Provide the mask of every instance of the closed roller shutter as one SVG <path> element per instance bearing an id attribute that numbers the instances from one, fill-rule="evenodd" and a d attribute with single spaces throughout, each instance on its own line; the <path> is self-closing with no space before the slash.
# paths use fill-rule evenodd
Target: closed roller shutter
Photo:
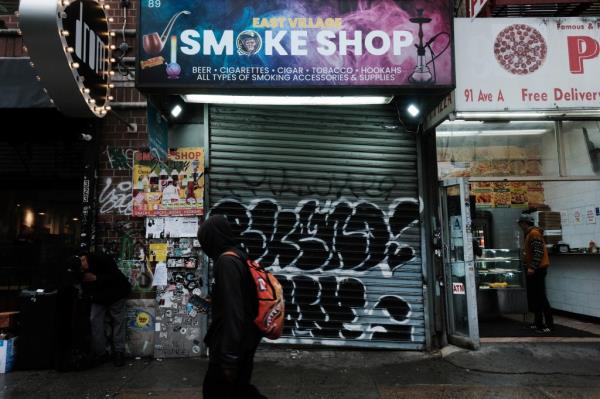
<path id="1" fill-rule="evenodd" d="M 254 258 L 275 273 L 284 286 L 287 318 L 282 343 L 367 347 L 422 349 L 425 343 L 424 313 L 420 243 L 416 139 L 398 124 L 394 108 L 390 106 L 365 107 L 247 107 L 214 105 L 209 108 L 210 147 L 209 194 L 211 213 L 225 214 L 242 235 L 244 244 Z"/>

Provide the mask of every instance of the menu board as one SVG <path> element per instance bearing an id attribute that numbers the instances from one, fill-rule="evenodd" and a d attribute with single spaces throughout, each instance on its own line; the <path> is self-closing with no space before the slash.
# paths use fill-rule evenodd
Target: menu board
<path id="1" fill-rule="evenodd" d="M 515 181 L 511 182 L 471 182 L 471 193 L 475 198 L 476 208 L 519 208 L 526 209 L 532 206 L 539 206 L 544 204 L 544 192 L 542 182 L 530 182 Z"/>

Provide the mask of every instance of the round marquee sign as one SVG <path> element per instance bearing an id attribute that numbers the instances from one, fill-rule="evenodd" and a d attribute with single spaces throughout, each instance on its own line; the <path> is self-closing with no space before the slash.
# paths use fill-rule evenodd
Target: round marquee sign
<path id="1" fill-rule="evenodd" d="M 21 0 L 19 9 L 20 17 L 20 26 L 28 53 L 39 78 L 58 109 L 66 115 L 74 117 L 103 117 L 110 108 L 109 102 L 113 99 L 109 92 L 114 86 L 110 81 L 113 73 L 111 69 L 111 33 L 108 25 L 109 19 L 104 11 L 110 7 L 101 1 L 93 0 L 79 0 L 71 2 L 67 0 Z"/>

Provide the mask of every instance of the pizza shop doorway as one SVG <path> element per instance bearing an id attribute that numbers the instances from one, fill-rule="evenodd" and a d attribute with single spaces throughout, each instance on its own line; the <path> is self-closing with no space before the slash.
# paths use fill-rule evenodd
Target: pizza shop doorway
<path id="1" fill-rule="evenodd" d="M 440 180 L 467 178 L 468 196 L 472 203 L 470 228 L 473 244 L 477 317 L 481 342 L 510 339 L 529 340 L 541 337 L 582 338 L 600 338 L 600 297 L 595 286 L 600 278 L 600 270 L 594 266 L 600 259 L 600 173 L 600 121 L 553 121 L 500 121 L 455 120 L 445 122 L 436 128 L 436 144 L 438 175 Z M 531 215 L 535 227 L 542 231 L 550 262 L 545 279 L 545 291 L 554 316 L 554 324 L 549 331 L 534 327 L 534 312 L 540 299 L 528 285 L 527 266 L 524 261 L 524 239 L 528 232 L 520 230 L 517 221 L 523 213 Z"/>

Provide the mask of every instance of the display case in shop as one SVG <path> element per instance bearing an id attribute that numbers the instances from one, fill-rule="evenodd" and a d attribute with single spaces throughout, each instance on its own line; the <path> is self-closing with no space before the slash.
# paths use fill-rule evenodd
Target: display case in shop
<path id="1" fill-rule="evenodd" d="M 482 249 L 482 255 L 475 260 L 477 289 L 478 313 L 480 318 L 493 317 L 499 314 L 522 313 L 527 313 L 527 300 L 525 282 L 526 277 L 522 267 L 519 249 Z"/>

